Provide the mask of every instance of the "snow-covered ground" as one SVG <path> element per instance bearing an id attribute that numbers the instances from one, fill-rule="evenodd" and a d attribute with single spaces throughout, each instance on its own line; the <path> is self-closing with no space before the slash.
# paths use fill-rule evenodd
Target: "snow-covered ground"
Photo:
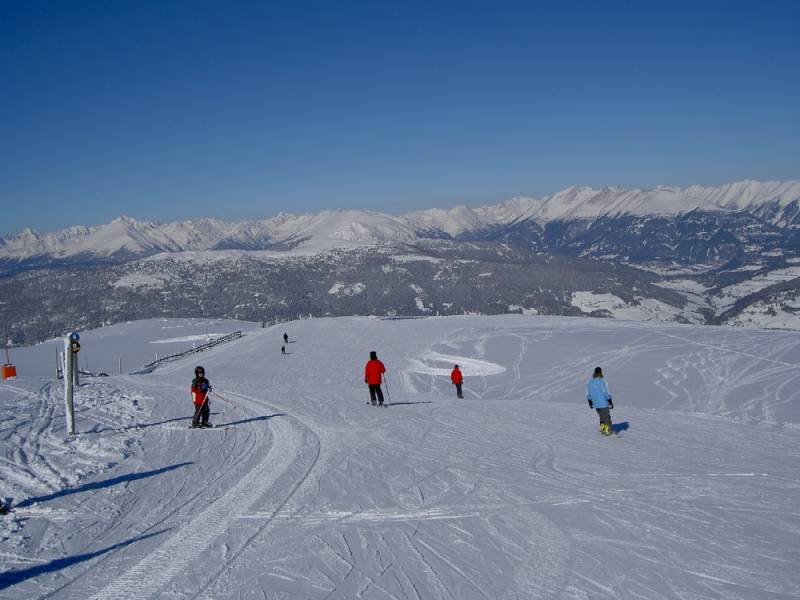
<path id="1" fill-rule="evenodd" d="M 648 321 L 680 321 L 695 316 L 692 312 L 677 308 L 652 298 L 637 297 L 636 304 L 629 304 L 619 297 L 609 293 L 597 293 L 586 291 L 573 292 L 571 304 L 585 313 L 589 314 L 600 311 L 613 318 L 625 320 Z"/>
<path id="2" fill-rule="evenodd" d="M 84 334 L 82 352 L 113 376 L 86 379 L 76 395 L 78 435 L 65 439 L 62 388 L 53 381 L 55 343 L 14 351 L 20 377 L 0 386 L 0 494 L 12 499 L 12 513 L 0 519 L 0 598 L 47 598 L 488 599 L 703 598 L 784 599 L 800 597 L 800 471 L 800 333 L 518 315 L 390 320 L 355 318 L 309 320 L 263 329 L 251 325 L 242 339 L 165 366 L 148 375 L 114 375 L 119 357 L 128 371 L 152 359 L 153 342 L 233 331 L 232 323 L 143 322 L 120 325 Z M 595 365 L 603 366 L 615 400 L 614 421 L 629 428 L 610 438 L 603 437 L 584 398 L 584 384 Z M 215 392 L 210 403 L 215 430 L 189 430 L 188 384 L 195 364 L 203 363 Z M 368 407 L 362 369 L 369 351 L 375 349 L 388 368 L 388 408 Z M 457 361 L 465 374 L 465 400 L 457 400 L 446 374 Z M 291 336 L 285 357 L 279 352 L 284 330 Z"/>
<path id="3" fill-rule="evenodd" d="M 769 300 L 760 300 L 746 307 L 727 321 L 727 325 L 742 327 L 753 327 L 771 329 L 781 329 L 800 330 L 800 300 L 793 291 L 780 293 L 771 296 Z"/>
<path id="4" fill-rule="evenodd" d="M 766 272 L 744 281 L 714 290 L 690 279 L 670 279 L 658 283 L 659 286 L 677 291 L 686 297 L 687 305 L 681 310 L 681 317 L 690 322 L 700 322 L 704 320 L 703 312 L 709 310 L 719 315 L 733 307 L 736 302 L 771 286 L 789 281 L 800 277 L 800 267 L 792 266 Z M 751 304 L 745 307 L 734 316 L 727 319 L 726 325 L 740 327 L 753 327 L 769 329 L 783 329 L 800 330 L 800 301 L 793 290 Z M 628 315 L 625 312 L 626 307 L 620 299 L 616 306 L 619 310 L 609 309 L 616 318 L 643 318 L 635 313 Z M 740 271 L 752 271 L 762 269 L 762 264 L 741 266 Z M 671 315 L 668 311 L 660 310 L 655 313 L 655 317 L 660 320 Z M 583 300 L 583 304 L 593 307 L 589 300 Z M 574 299 L 572 304 L 579 305 Z"/>
<path id="5" fill-rule="evenodd" d="M 777 269 L 736 284 L 728 286 L 722 289 L 719 295 L 712 299 L 718 313 L 723 312 L 731 307 L 739 299 L 759 291 L 773 285 L 791 280 L 800 277 L 800 266 L 794 266 L 786 268 Z"/>

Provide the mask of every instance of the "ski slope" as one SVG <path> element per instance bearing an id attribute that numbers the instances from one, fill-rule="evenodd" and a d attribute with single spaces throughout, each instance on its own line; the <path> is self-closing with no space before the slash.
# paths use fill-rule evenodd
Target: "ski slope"
<path id="1" fill-rule="evenodd" d="M 368 318 L 315 319 L 263 329 L 247 325 L 245 338 L 164 366 L 147 375 L 116 375 L 116 365 L 150 361 L 154 348 L 164 354 L 181 341 L 242 328 L 242 324 L 201 321 L 137 321 L 82 335 L 83 352 L 112 376 L 85 378 L 76 395 L 76 437 L 64 439 L 63 389 L 52 378 L 55 342 L 13 352 L 21 377 L 0 386 L 0 494 L 11 499 L 12 513 L 0 518 L 0 598 L 129 599 L 159 598 L 376 599 L 784 599 L 800 597 L 800 470 L 800 405 L 800 335 L 795 333 L 586 319 L 514 316 L 456 317 L 388 321 Z M 585 400 L 585 383 L 596 365 L 603 366 L 616 406 L 611 418 L 630 427 L 614 437 L 603 437 Z M 188 387 L 195 364 L 202 364 L 212 384 L 212 430 L 191 430 Z M 388 369 L 387 408 L 370 407 L 362 370 L 370 350 L 376 350 Z M 465 400 L 457 400 L 447 375 L 455 362 L 463 370 Z M 280 352 L 284 330 L 290 338 L 285 357 Z"/>

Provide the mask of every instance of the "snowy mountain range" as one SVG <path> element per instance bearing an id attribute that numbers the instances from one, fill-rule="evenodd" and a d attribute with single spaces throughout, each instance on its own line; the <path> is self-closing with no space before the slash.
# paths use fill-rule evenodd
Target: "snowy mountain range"
<path id="1" fill-rule="evenodd" d="M 235 249 L 242 250 L 274 250 L 285 255 L 312 254 L 335 248 L 371 247 L 407 243 L 430 238 L 441 239 L 498 240 L 510 236 L 519 243 L 519 232 L 524 230 L 531 239 L 527 245 L 550 250 L 553 244 L 535 238 L 556 224 L 582 223 L 581 230 L 588 230 L 585 224 L 626 218 L 629 222 L 644 218 L 674 219 L 693 213 L 715 214 L 716 220 L 729 213 L 741 213 L 757 218 L 759 227 L 799 228 L 800 181 L 768 182 L 744 181 L 717 187 L 694 186 L 687 188 L 660 187 L 645 189 L 570 187 L 551 196 L 540 198 L 517 197 L 497 205 L 474 208 L 459 206 L 449 209 L 434 209 L 398 215 L 369 211 L 341 210 L 299 215 L 281 214 L 268 219 L 230 223 L 216 219 L 201 219 L 170 223 L 142 222 L 123 216 L 101 226 L 78 226 L 43 234 L 30 229 L 0 239 L 0 267 L 10 268 L 54 261 L 125 260 L 165 252 Z"/>
<path id="2" fill-rule="evenodd" d="M 44 235 L 28 230 L 0 241 L 0 338 L 19 344 L 37 342 L 67 331 L 150 317 L 214 317 L 266 322 L 299 316 L 504 314 L 573 315 L 672 322 L 800 329 L 800 182 L 748 182 L 713 188 L 599 189 L 572 187 L 544 199 L 517 197 L 498 205 L 473 208 L 463 206 L 395 215 L 369 211 L 340 210 L 301 215 L 281 214 L 266 220 L 232 223 L 210 219 L 161 224 L 122 217 L 98 227 L 75 227 Z"/>

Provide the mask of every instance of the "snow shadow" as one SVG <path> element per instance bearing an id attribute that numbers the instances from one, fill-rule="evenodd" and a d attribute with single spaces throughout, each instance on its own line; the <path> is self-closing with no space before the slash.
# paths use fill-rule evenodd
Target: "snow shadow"
<path id="1" fill-rule="evenodd" d="M 215 426 L 216 427 L 224 427 L 237 425 L 259 421 L 266 421 L 273 418 L 278 417 L 286 416 L 286 413 L 277 413 L 272 415 L 264 415 L 240 420 L 227 423 L 222 423 Z"/>
<path id="2" fill-rule="evenodd" d="M 624 422 L 616 423 L 612 424 L 612 429 L 614 433 L 619 433 L 619 432 L 627 430 L 629 427 L 629 422 L 625 421 Z"/>
<path id="3" fill-rule="evenodd" d="M 84 561 L 90 560 L 94 558 L 122 548 L 145 539 L 159 535 L 168 531 L 170 528 L 135 537 L 100 550 L 93 552 L 60 558 L 28 568 L 0 573 L 0 590 L 17 584 L 28 579 L 63 569 Z"/>
<path id="4" fill-rule="evenodd" d="M 73 488 L 67 488 L 47 495 L 29 498 L 14 505 L 14 508 L 22 508 L 37 503 L 49 501 L 57 498 L 77 493 L 107 488 L 119 484 L 159 475 L 194 463 L 190 462 L 183 462 L 153 470 L 127 474 L 102 481 L 92 482 Z"/>
<path id="5" fill-rule="evenodd" d="M 157 426 L 180 421 L 192 421 L 193 415 L 182 417 L 178 417 L 157 422 L 132 425 L 121 429 L 123 431 L 134 429 L 140 429 Z M 212 416 L 220 414 L 218 411 L 210 411 L 209 415 Z M 100 429 L 95 432 L 100 432 L 114 429 Z"/>
<path id="6" fill-rule="evenodd" d="M 434 402 L 430 401 L 417 401 L 415 402 L 386 402 L 385 405 L 388 406 L 413 405 L 418 404 L 430 404 Z"/>

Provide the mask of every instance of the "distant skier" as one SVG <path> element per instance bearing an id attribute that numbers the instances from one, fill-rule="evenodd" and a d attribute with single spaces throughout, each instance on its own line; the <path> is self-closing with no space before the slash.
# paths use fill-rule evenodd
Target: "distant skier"
<path id="1" fill-rule="evenodd" d="M 285 345 L 284 344 L 281 348 L 281 351 L 284 356 L 286 353 Z"/>
<path id="2" fill-rule="evenodd" d="M 370 351 L 370 360 L 366 363 L 365 368 L 364 381 L 369 387 L 370 398 L 372 406 L 384 406 L 384 398 L 381 388 L 382 378 L 382 374 L 386 372 L 385 366 L 377 357 L 376 351 Z"/>
<path id="3" fill-rule="evenodd" d="M 463 381 L 463 376 L 459 368 L 459 364 L 456 364 L 453 369 L 451 373 L 451 380 L 453 384 L 456 388 L 457 394 L 457 398 L 463 399 L 462 387 Z"/>
<path id="4" fill-rule="evenodd" d="M 609 435 L 613 433 L 612 423 L 609 410 L 613 409 L 613 401 L 606 382 L 603 377 L 602 369 L 598 365 L 595 369 L 592 377 L 587 384 L 586 395 L 590 408 L 595 409 L 599 417 L 600 423 L 600 430 L 605 435 Z"/>
<path id="5" fill-rule="evenodd" d="M 288 334 L 286 333 L 283 334 L 284 344 L 288 343 L 289 339 Z"/>
<path id="6" fill-rule="evenodd" d="M 203 366 L 198 366 L 195 370 L 195 377 L 192 382 L 191 389 L 195 411 L 192 421 L 191 428 L 205 428 L 213 426 L 209 422 L 210 411 L 208 398 L 211 388 L 209 381 L 205 377 L 205 372 Z"/>

